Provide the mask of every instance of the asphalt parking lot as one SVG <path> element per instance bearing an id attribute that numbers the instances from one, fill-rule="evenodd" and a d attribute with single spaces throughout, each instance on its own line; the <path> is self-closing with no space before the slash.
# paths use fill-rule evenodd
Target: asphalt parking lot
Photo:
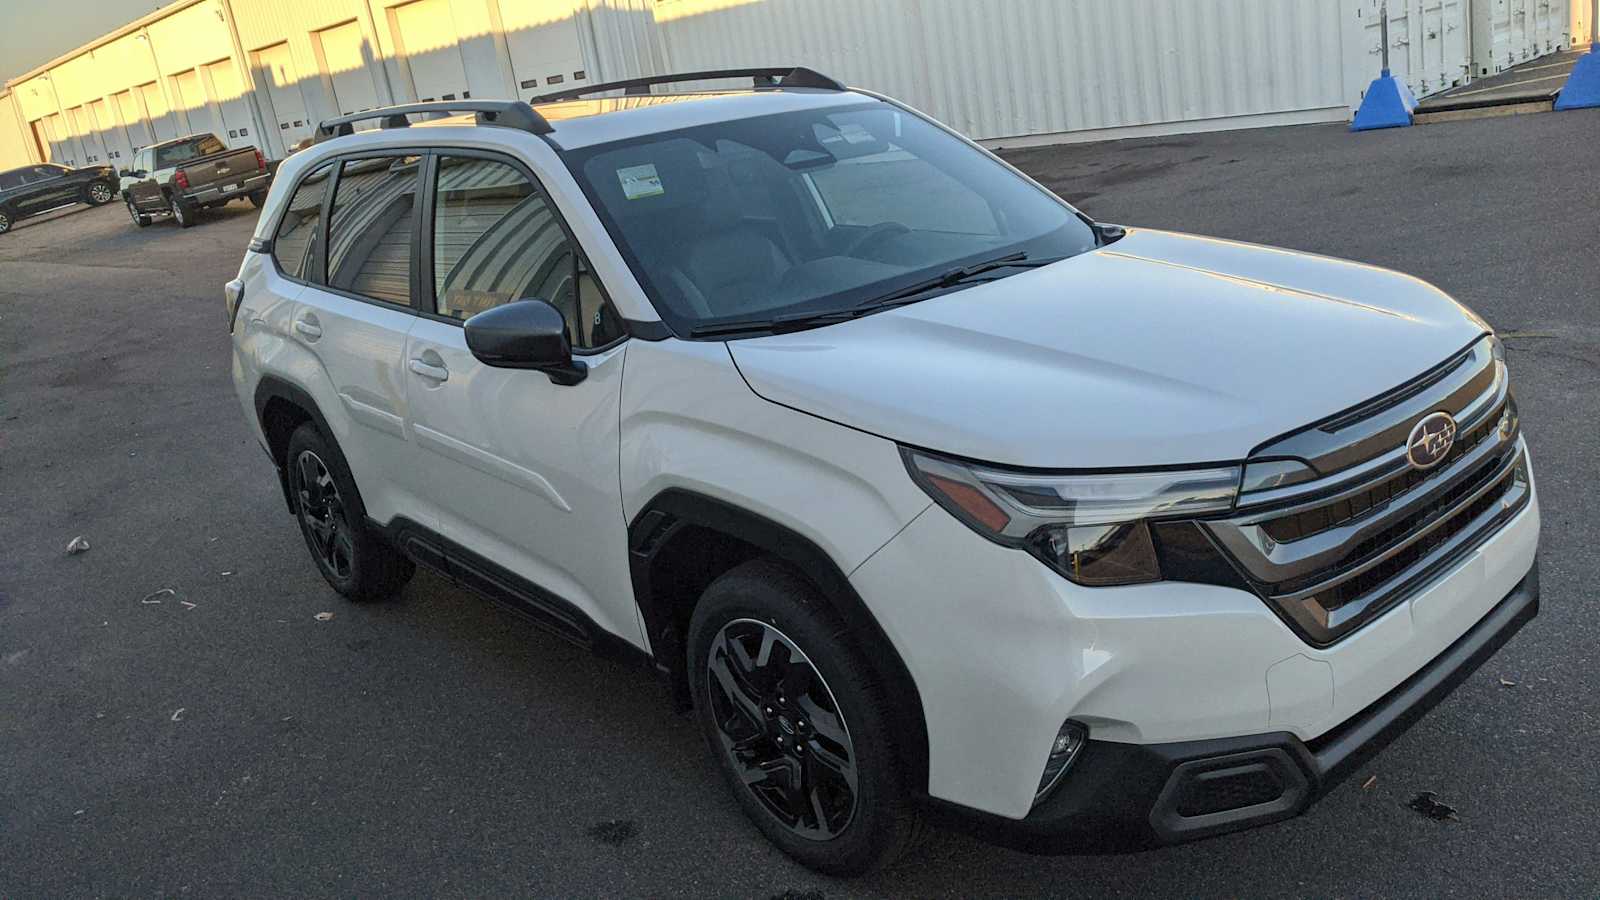
<path id="1" fill-rule="evenodd" d="M 1098 218 L 1276 244 L 1401 268 L 1450 290 L 1504 332 L 1543 503 L 1543 614 L 1452 697 L 1308 814 L 1285 824 L 1157 852 L 1122 857 L 1032 858 L 942 831 L 896 868 L 857 883 L 830 881 L 791 864 L 749 826 L 714 771 L 690 719 L 670 712 L 664 689 L 643 673 L 594 658 L 422 572 L 394 602 L 347 605 L 318 577 L 232 392 L 220 285 L 233 275 L 257 214 L 238 202 L 184 232 L 167 222 L 136 230 L 120 206 L 51 214 L 0 238 L 0 896 L 502 895 L 660 897 L 1034 896 L 1595 896 L 1600 887 L 1600 703 L 1597 699 L 1600 464 L 1600 174 L 1594 165 L 1600 112 L 1485 120 L 1354 136 L 1333 125 L 1019 151 L 1011 159 Z M 1454 820 L 1433 821 L 1406 805 L 1423 790 L 1457 809 Z M 92 544 L 81 556 L 64 552 L 77 534 Z"/>

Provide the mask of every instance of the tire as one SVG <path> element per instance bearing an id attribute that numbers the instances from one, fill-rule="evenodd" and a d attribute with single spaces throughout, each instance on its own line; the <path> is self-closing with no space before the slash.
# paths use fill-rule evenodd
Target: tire
<path id="1" fill-rule="evenodd" d="M 137 227 L 141 228 L 148 227 L 151 223 L 151 217 L 147 214 L 139 212 L 133 203 L 131 199 L 125 199 L 128 211 L 133 222 Z"/>
<path id="2" fill-rule="evenodd" d="M 688 669 L 696 716 L 711 751 L 742 808 L 772 843 L 806 867 L 834 876 L 859 876 L 892 863 L 912 845 L 921 828 L 908 794 L 889 698 L 840 621 L 809 581 L 775 561 L 758 559 L 726 572 L 707 588 L 690 619 Z M 761 648 L 770 639 L 765 666 Z"/>
<path id="3" fill-rule="evenodd" d="M 82 201 L 92 206 L 101 206 L 111 202 L 115 198 L 116 194 L 112 187 L 104 181 L 93 181 L 84 187 L 82 195 Z"/>
<path id="4" fill-rule="evenodd" d="M 395 595 L 413 575 L 415 566 L 366 525 L 364 508 L 342 452 L 311 423 L 304 423 L 294 431 L 289 440 L 285 462 L 296 514 L 305 542 L 320 572 L 333 588 L 348 599 L 359 602 L 384 599 Z"/>
<path id="5" fill-rule="evenodd" d="M 0 209 L 0 235 L 8 233 L 13 226 L 13 220 L 10 211 L 5 209 Z"/>
<path id="6" fill-rule="evenodd" d="M 175 197 L 169 197 L 169 210 L 173 219 L 180 228 L 191 228 L 196 222 L 197 211 L 195 207 Z"/>
<path id="7" fill-rule="evenodd" d="M 252 206 L 258 210 L 263 208 L 266 202 L 267 191 L 263 190 L 260 190 L 249 193 L 248 198 Z"/>

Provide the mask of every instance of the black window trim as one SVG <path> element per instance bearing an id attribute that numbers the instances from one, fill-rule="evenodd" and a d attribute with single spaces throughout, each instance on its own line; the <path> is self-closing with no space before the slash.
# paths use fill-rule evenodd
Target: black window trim
<path id="1" fill-rule="evenodd" d="M 433 214 L 435 205 L 437 161 L 438 156 L 472 157 L 505 163 L 524 175 L 544 198 L 557 223 L 573 247 L 622 326 L 622 333 L 610 343 L 591 348 L 572 347 L 573 356 L 592 356 L 608 352 L 633 336 L 635 328 L 658 324 L 633 322 L 622 317 L 602 278 L 589 261 L 589 255 L 568 224 L 547 188 L 526 164 L 501 152 L 451 146 L 409 147 L 373 148 L 333 155 L 309 167 L 301 174 L 287 194 L 290 201 L 310 176 L 329 166 L 333 167 L 322 201 L 319 232 L 298 273 L 285 272 L 275 254 L 275 237 L 289 208 L 287 202 L 276 218 L 270 230 L 273 251 L 266 253 L 275 272 L 287 281 L 349 299 L 437 321 L 462 325 L 464 320 L 437 313 L 433 273 Z M 411 265 L 412 303 L 404 306 L 327 285 L 326 256 L 333 204 L 345 160 L 389 157 L 398 155 L 417 155 L 423 157 L 419 174 L 421 195 L 416 206 Z M 314 263 L 322 274 L 320 282 L 306 276 L 305 267 Z M 647 340 L 662 339 L 653 334 L 639 336 Z"/>
<path id="2" fill-rule="evenodd" d="M 324 198 L 323 214 L 320 224 L 320 239 L 316 257 L 321 277 L 320 282 L 311 282 L 309 286 L 337 295 L 386 309 L 418 313 L 418 260 L 415 254 L 415 237 L 421 225 L 421 192 L 425 186 L 423 180 L 431 164 L 431 151 L 426 149 L 393 148 L 373 149 L 341 155 L 336 158 L 338 165 L 333 174 L 332 188 Z M 418 156 L 418 197 L 413 206 L 413 252 L 408 264 L 410 302 L 403 304 L 336 287 L 329 283 L 327 254 L 331 235 L 332 214 L 345 163 L 367 159 L 395 158 L 404 156 Z"/>
<path id="3" fill-rule="evenodd" d="M 426 176 L 432 151 L 427 148 L 403 147 L 399 148 L 374 148 L 332 156 L 312 166 L 298 178 L 288 194 L 290 201 L 310 176 L 329 166 L 333 167 L 322 201 L 318 233 L 313 239 L 311 250 L 302 261 L 300 273 L 291 273 L 283 269 L 276 257 L 276 237 L 289 208 L 287 202 L 273 223 L 271 233 L 272 252 L 267 253 L 275 272 L 287 281 L 388 310 L 418 314 L 418 262 L 415 252 L 415 233 L 421 222 L 414 220 L 413 258 L 410 262 L 411 303 L 401 304 L 338 288 L 327 283 L 327 245 L 330 232 L 332 207 L 346 161 L 401 156 L 418 156 L 422 158 L 419 179 Z M 313 265 L 321 280 L 308 276 L 305 270 Z M 422 203 L 415 203 L 413 215 L 420 216 Z"/>
<path id="4" fill-rule="evenodd" d="M 605 304 L 609 305 L 618 322 L 622 324 L 622 333 L 609 343 L 591 348 L 571 347 L 574 357 L 596 355 L 610 351 L 631 337 L 630 323 L 622 317 L 608 290 L 590 262 L 588 254 L 566 221 L 553 197 L 530 167 L 503 153 L 473 148 L 437 147 L 430 151 L 434 157 L 424 176 L 428 178 L 424 209 L 425 219 L 419 232 L 418 261 L 422 281 L 414 295 L 422 305 L 417 311 L 418 316 L 461 326 L 465 320 L 438 313 L 433 264 L 433 229 L 435 200 L 437 193 L 437 157 L 476 158 L 505 164 L 524 175 L 549 208 L 554 218 L 601 293 Z"/>

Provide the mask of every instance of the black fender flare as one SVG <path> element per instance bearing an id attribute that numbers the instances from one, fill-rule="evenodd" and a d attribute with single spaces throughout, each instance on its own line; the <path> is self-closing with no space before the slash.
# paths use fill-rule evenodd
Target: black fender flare
<path id="1" fill-rule="evenodd" d="M 670 597 L 657 596 L 650 579 L 654 562 L 675 531 L 686 526 L 698 526 L 736 538 L 793 567 L 814 584 L 844 622 L 880 682 L 896 697 L 893 707 L 906 758 L 908 784 L 918 796 L 927 796 L 928 735 L 920 693 L 902 657 L 840 567 L 821 547 L 799 533 L 760 514 L 716 498 L 685 489 L 670 488 L 655 496 L 630 522 L 628 536 L 630 575 L 635 596 L 657 666 L 677 690 L 687 690 L 684 636 L 676 633 Z"/>
<path id="2" fill-rule="evenodd" d="M 267 406 L 274 400 L 281 400 L 303 410 L 330 441 L 334 440 L 334 433 L 316 401 L 303 389 L 279 377 L 268 375 L 261 378 L 256 387 L 253 400 L 258 423 L 265 432 Z M 269 453 L 274 463 L 285 502 L 291 515 L 295 513 L 294 499 L 290 491 L 284 460 L 280 460 L 269 447 Z"/>

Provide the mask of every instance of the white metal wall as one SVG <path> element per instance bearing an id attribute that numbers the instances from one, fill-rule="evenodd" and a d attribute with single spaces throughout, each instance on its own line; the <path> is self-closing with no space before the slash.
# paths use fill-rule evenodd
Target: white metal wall
<path id="1" fill-rule="evenodd" d="M 1474 0 L 1472 14 L 1473 63 L 1477 76 L 1491 75 L 1525 62 L 1570 46 L 1572 20 L 1570 0 Z M 1582 4 L 1589 5 L 1589 0 L 1579 0 Z"/>
<path id="2" fill-rule="evenodd" d="M 131 148 L 189 131 L 213 130 L 231 143 L 257 143 L 273 157 L 284 156 L 325 118 L 392 103 L 445 97 L 527 97 L 576 84 L 663 72 L 754 65 L 803 64 L 903 99 L 978 137 L 1010 144 L 1345 119 L 1380 68 L 1379 0 L 181 0 L 9 86 L 24 145 L 36 131 L 52 157 L 66 162 L 121 161 Z M 1569 0 L 1389 0 L 1391 66 L 1420 97 L 1570 44 L 1577 14 Z M 0 143 L 18 142 L 0 126 Z"/>
<path id="3" fill-rule="evenodd" d="M 974 0 L 965 3 L 918 0 L 755 2 L 748 0 L 662 0 L 654 10 L 670 69 L 687 70 L 800 61 L 856 84 L 872 86 L 932 113 L 958 129 L 985 139 L 1093 131 L 1166 123 L 1324 110 L 1330 118 L 1347 115 L 1342 87 L 1341 2 L 1330 0 Z"/>

